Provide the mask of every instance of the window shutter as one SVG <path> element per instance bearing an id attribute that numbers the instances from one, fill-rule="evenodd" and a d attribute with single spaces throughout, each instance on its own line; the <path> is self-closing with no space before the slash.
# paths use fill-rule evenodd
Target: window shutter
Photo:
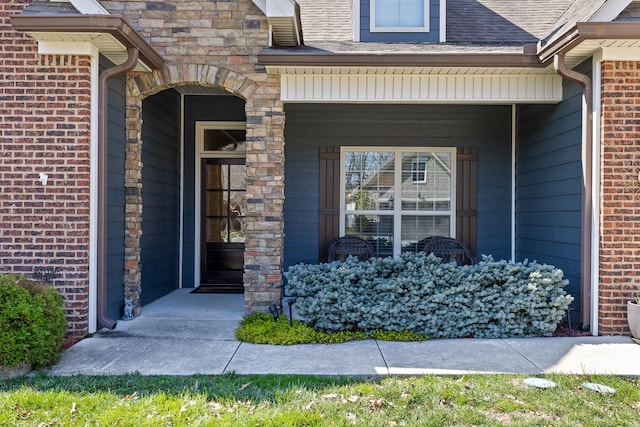
<path id="1" fill-rule="evenodd" d="M 339 237 L 340 191 L 340 147 L 336 146 L 322 146 L 319 154 L 320 162 L 320 190 L 319 213 L 319 262 L 327 262 L 327 252 L 329 244 L 333 239 Z"/>
<path id="2" fill-rule="evenodd" d="M 465 147 L 458 149 L 457 154 L 456 201 L 456 238 L 466 244 L 469 248 L 473 256 L 476 256 L 477 230 L 477 147 Z"/>

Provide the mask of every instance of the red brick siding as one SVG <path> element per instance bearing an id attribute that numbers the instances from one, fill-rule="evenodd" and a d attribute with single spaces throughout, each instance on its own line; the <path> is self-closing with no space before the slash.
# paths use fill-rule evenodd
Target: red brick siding
<path id="1" fill-rule="evenodd" d="M 0 271 L 32 275 L 35 266 L 57 267 L 61 274 L 53 283 L 63 296 L 69 324 L 69 335 L 78 337 L 86 334 L 88 326 L 89 177 L 90 75 L 90 61 L 88 57 L 66 56 L 42 56 L 37 54 L 37 44 L 30 36 L 13 31 L 9 17 L 20 12 L 30 1 L 0 2 Z M 49 175 L 46 187 L 38 179 L 41 172 Z"/>
<path id="2" fill-rule="evenodd" d="M 599 332 L 603 335 L 629 334 L 626 317 L 626 303 L 634 292 L 634 283 L 640 279 L 640 183 L 637 176 L 640 171 L 640 62 L 624 61 L 607 61 L 602 64 L 602 95 L 601 202 L 600 280 L 599 311 Z"/>

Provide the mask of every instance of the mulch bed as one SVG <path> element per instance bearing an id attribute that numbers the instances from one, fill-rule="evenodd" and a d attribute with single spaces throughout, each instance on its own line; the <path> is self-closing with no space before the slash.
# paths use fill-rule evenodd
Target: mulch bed
<path id="1" fill-rule="evenodd" d="M 570 334 L 568 324 L 566 321 L 561 321 L 558 325 L 556 330 L 553 335 L 553 337 L 568 337 L 572 336 L 576 337 L 581 336 L 592 336 L 591 331 L 584 331 L 577 325 L 572 325 L 571 330 L 572 334 Z"/>

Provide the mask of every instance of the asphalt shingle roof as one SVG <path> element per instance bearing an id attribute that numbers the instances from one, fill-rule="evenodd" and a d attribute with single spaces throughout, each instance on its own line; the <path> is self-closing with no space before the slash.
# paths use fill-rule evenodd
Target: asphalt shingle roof
<path id="1" fill-rule="evenodd" d="M 543 39 L 545 44 L 554 39 L 556 35 L 561 34 L 566 29 L 579 22 L 586 21 L 598 11 L 607 0 L 573 0 L 568 9 L 558 19 L 553 27 Z"/>
<path id="2" fill-rule="evenodd" d="M 503 44 L 510 45 L 522 45 L 526 43 L 534 43 L 548 34 L 558 19 L 570 6 L 573 0 L 452 0 L 447 2 L 447 42 L 458 43 L 497 45 Z"/>
<path id="3" fill-rule="evenodd" d="M 535 43 L 541 40 L 546 43 L 576 23 L 588 21 L 608 0 L 447 0 L 447 43 L 361 43 L 352 41 L 352 27 L 350 11 L 350 0 L 296 0 L 299 5 L 305 42 L 305 47 L 298 49 L 300 53 L 308 52 L 359 53 L 428 53 L 447 53 L 522 52 L 522 45 L 529 43 Z M 616 20 L 621 21 L 640 20 L 640 4 L 634 1 Z"/>
<path id="4" fill-rule="evenodd" d="M 22 13 L 23 16 L 37 16 L 42 15 L 46 16 L 65 15 L 74 15 L 79 13 L 71 3 L 67 2 L 51 2 L 47 0 L 36 0 L 24 9 Z"/>
<path id="5" fill-rule="evenodd" d="M 634 2 L 626 8 L 614 21 L 640 21 L 640 3 Z"/>

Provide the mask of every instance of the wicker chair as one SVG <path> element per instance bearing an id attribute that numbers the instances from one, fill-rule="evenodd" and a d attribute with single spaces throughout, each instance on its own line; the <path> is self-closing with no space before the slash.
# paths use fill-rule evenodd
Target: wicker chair
<path id="1" fill-rule="evenodd" d="M 433 253 L 445 262 L 450 262 L 455 261 L 459 265 L 471 265 L 476 264 L 476 259 L 471 254 L 469 249 L 461 242 L 453 238 L 441 236 L 434 236 L 423 239 L 420 243 L 423 247 L 423 251 L 428 254 Z"/>
<path id="2" fill-rule="evenodd" d="M 354 236 L 346 236 L 335 239 L 330 243 L 328 251 L 328 262 L 336 261 L 345 261 L 350 256 L 356 256 L 361 261 L 367 260 L 375 254 L 372 245 L 364 239 Z"/>

